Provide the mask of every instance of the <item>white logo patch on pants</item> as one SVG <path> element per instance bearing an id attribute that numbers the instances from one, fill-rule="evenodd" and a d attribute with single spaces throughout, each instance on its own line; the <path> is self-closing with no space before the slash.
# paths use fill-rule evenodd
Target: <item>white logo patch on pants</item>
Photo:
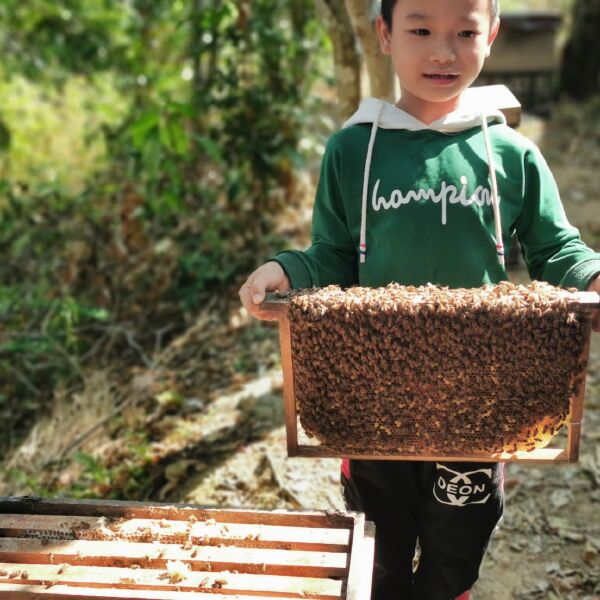
<path id="1" fill-rule="evenodd" d="M 471 504 L 483 504 L 487 502 L 490 497 L 489 487 L 491 482 L 492 473 L 492 469 L 481 469 L 464 473 L 459 472 L 437 463 L 437 471 L 436 480 L 434 484 L 433 493 L 438 502 L 453 506 L 462 507 Z"/>

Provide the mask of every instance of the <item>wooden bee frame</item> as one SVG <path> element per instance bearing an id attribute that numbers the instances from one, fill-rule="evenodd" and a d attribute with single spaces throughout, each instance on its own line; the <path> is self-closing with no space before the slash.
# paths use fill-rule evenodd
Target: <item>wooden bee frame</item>
<path id="1" fill-rule="evenodd" d="M 213 509 L 187 505 L 165 505 L 125 502 L 54 500 L 27 498 L 0 498 L 0 599 L 13 600 L 106 600 L 117 598 L 132 600 L 226 600 L 233 597 L 245 600 L 267 597 L 288 600 L 307 597 L 325 600 L 366 600 L 370 598 L 374 550 L 374 527 L 361 513 L 341 512 L 310 512 Z M 169 570 L 175 563 L 182 572 Z"/>
<path id="2" fill-rule="evenodd" d="M 449 461 L 511 462 L 551 463 L 562 462 L 576 462 L 578 458 L 585 391 L 585 377 L 589 355 L 591 331 L 591 317 L 587 322 L 580 364 L 584 365 L 581 371 L 572 374 L 572 378 L 581 378 L 582 382 L 578 389 L 578 393 L 570 398 L 570 409 L 566 424 L 567 430 L 566 448 L 548 447 L 527 451 L 492 453 L 473 453 L 457 455 L 421 454 L 360 454 L 335 450 L 325 444 L 315 445 L 301 443 L 299 436 L 299 420 L 294 387 L 294 362 L 290 321 L 288 315 L 290 305 L 289 300 L 276 294 L 269 294 L 261 306 L 262 309 L 274 311 L 278 314 L 283 380 L 283 388 L 288 455 L 310 457 L 342 457 L 369 460 L 400 460 Z M 593 292 L 565 292 L 572 304 L 579 310 L 590 313 L 600 310 L 600 295 Z"/>

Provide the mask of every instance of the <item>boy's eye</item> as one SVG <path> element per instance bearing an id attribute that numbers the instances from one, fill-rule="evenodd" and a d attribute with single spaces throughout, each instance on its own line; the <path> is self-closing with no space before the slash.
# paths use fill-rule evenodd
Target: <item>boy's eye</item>
<path id="1" fill-rule="evenodd" d="M 418 36 L 425 36 L 429 35 L 430 31 L 426 29 L 421 28 L 417 28 L 417 29 L 410 30 L 410 34 L 411 33 Z"/>
<path id="2" fill-rule="evenodd" d="M 479 35 L 479 33 L 475 31 L 467 30 L 463 31 L 462 30 L 459 34 L 460 37 L 471 38 L 473 38 Z"/>

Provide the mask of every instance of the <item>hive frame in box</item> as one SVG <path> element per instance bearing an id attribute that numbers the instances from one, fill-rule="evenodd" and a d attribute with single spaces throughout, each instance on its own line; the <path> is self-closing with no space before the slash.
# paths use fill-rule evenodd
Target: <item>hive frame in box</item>
<path id="1" fill-rule="evenodd" d="M 543 463 L 574 462 L 578 460 L 585 391 L 585 375 L 589 354 L 591 331 L 591 318 L 588 322 L 580 362 L 583 366 L 581 371 L 574 374 L 573 378 L 582 377 L 582 383 L 578 387 L 578 393 L 570 399 L 570 410 L 567 419 L 567 440 L 565 448 L 548 447 L 527 451 L 495 453 L 475 453 L 460 455 L 404 454 L 385 455 L 381 454 L 360 454 L 335 450 L 325 445 L 313 445 L 303 444 L 299 442 L 298 414 L 295 397 L 290 320 L 288 316 L 290 304 L 288 300 L 275 293 L 271 293 L 261 305 L 261 309 L 273 311 L 278 314 L 283 380 L 283 388 L 288 456 L 293 457 L 297 456 L 310 457 L 334 457 L 370 460 L 443 461 L 447 462 L 466 461 L 489 462 L 520 462 Z M 584 311 L 600 311 L 600 295 L 593 292 L 565 292 L 571 303 Z"/>
<path id="2" fill-rule="evenodd" d="M 272 596 L 281 600 L 298 600 L 306 596 L 326 600 L 369 600 L 374 553 L 374 525 L 365 520 L 363 512 L 271 511 L 210 508 L 179 504 L 174 505 L 128 502 L 25 498 L 0 498 L 0 600 L 108 600 L 114 598 L 133 600 L 195 600 L 199 598 L 226 600 L 234 597 L 245 600 Z M 170 560 L 183 561 L 193 567 L 182 581 L 169 581 L 166 565 Z M 152 531 L 158 535 L 158 543 L 135 543 L 124 531 L 147 536 Z M 98 538 L 94 533 L 108 531 L 109 519 L 116 520 L 115 534 Z M 222 575 L 226 578 L 221 592 L 210 583 Z M 194 542 L 191 546 L 181 545 L 181 535 Z"/>

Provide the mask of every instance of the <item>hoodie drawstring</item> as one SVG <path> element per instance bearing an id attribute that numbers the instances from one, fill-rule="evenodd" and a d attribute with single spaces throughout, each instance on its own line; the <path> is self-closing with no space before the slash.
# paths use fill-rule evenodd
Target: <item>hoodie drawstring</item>
<path id="1" fill-rule="evenodd" d="M 493 208 L 495 225 L 496 251 L 500 265 L 505 268 L 505 252 L 502 234 L 502 226 L 500 210 L 500 199 L 499 199 L 495 165 L 491 144 L 486 115 L 482 113 L 481 118 L 483 135 L 487 154 L 491 185 Z"/>
<path id="2" fill-rule="evenodd" d="M 377 110 L 373 124 L 365 164 L 363 188 L 361 221 L 360 242 L 359 251 L 361 263 L 365 263 L 367 250 L 366 241 L 366 225 L 368 201 L 368 188 L 371 166 L 373 150 L 376 136 L 380 120 L 385 104 L 381 102 Z"/>

